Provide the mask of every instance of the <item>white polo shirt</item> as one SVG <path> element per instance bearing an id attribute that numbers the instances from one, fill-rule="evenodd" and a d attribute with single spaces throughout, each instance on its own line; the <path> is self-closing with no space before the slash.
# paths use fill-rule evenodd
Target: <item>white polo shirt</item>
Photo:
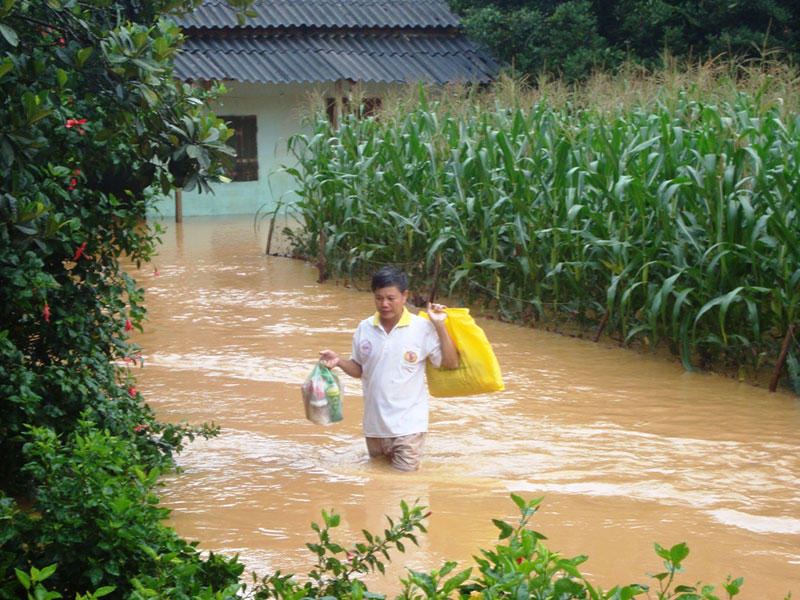
<path id="1" fill-rule="evenodd" d="M 429 358 L 435 367 L 441 366 L 441 346 L 434 326 L 427 320 L 412 314 L 406 308 L 397 325 L 387 334 L 381 324 L 378 313 L 362 321 L 354 334 L 351 358 L 362 366 L 362 379 L 364 403 L 363 431 L 366 437 L 395 437 L 424 432 L 428 430 L 428 394 L 425 382 L 425 361 Z"/>

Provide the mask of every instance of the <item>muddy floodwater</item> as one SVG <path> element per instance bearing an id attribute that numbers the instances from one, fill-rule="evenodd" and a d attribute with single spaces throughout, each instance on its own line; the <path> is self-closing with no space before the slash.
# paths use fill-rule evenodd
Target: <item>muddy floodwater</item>
<path id="1" fill-rule="evenodd" d="M 189 218 L 181 225 L 169 224 L 153 270 L 138 272 L 137 279 L 146 289 L 149 320 L 136 340 L 143 348 L 145 367 L 138 372 L 139 388 L 163 421 L 216 422 L 223 430 L 217 438 L 193 443 L 178 458 L 186 473 L 168 480 L 163 502 L 173 510 L 171 523 L 184 538 L 199 540 L 201 549 L 240 555 L 249 570 L 306 573 L 314 562 L 304 543 L 316 540 L 309 526 L 323 508 L 343 515 L 336 537 L 347 544 L 361 540 L 361 529 L 383 531 L 386 515 L 399 515 L 401 499 L 430 506 L 429 534 L 404 554 L 396 554 L 386 578 L 369 576 L 371 591 L 393 594 L 406 567 L 429 571 L 452 559 L 465 569 L 479 549 L 495 543 L 497 531 L 491 518 L 516 519 L 517 510 L 509 494 L 545 498 L 531 525 L 548 537 L 547 546 L 566 555 L 589 555 L 582 569 L 595 585 L 650 583 L 646 575 L 663 568 L 652 547 L 686 542 L 691 549 L 681 583 L 713 582 L 722 598 L 726 575 L 744 576 L 743 599 L 783 598 L 790 590 L 800 595 L 800 404 L 788 391 L 775 394 L 722 377 L 686 373 L 679 364 L 606 345 L 478 318 L 494 347 L 504 373 L 506 391 L 464 399 L 433 399 L 427 457 L 418 473 L 402 474 L 367 459 L 360 428 L 362 409 L 359 382 L 345 376 L 344 422 L 324 428 L 305 421 L 299 387 L 324 347 L 347 353 L 357 322 L 374 311 L 370 294 L 330 284 L 316 284 L 317 270 L 301 261 L 264 256 L 265 230 L 254 231 L 252 218 Z"/>

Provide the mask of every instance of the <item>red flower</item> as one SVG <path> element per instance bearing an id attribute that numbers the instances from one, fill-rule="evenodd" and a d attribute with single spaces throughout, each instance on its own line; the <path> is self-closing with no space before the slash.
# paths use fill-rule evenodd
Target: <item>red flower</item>
<path id="1" fill-rule="evenodd" d="M 131 397 L 135 398 L 137 391 L 135 387 L 132 386 L 128 388 L 128 392 Z"/>
<path id="2" fill-rule="evenodd" d="M 74 172 L 75 176 L 79 176 L 81 174 L 81 170 L 79 169 L 75 169 Z"/>
<path id="3" fill-rule="evenodd" d="M 45 321 L 49 323 L 51 314 L 49 304 L 45 303 L 43 308 L 43 312 L 45 320 Z"/>
<path id="4" fill-rule="evenodd" d="M 71 191 L 76 187 L 77 183 L 77 179 L 74 177 L 73 176 L 70 180 L 70 185 L 68 189 L 70 191 Z"/>
<path id="5" fill-rule="evenodd" d="M 154 275 L 157 276 L 159 276 L 159 270 L 157 269 L 154 270 Z"/>
<path id="6" fill-rule="evenodd" d="M 132 325 L 130 320 L 128 319 L 126 319 L 125 326 L 125 330 L 126 332 L 130 332 L 132 329 Z"/>
<path id="7" fill-rule="evenodd" d="M 523 561 L 523 557 L 518 557 L 516 560 L 517 564 L 521 564 Z"/>
<path id="8" fill-rule="evenodd" d="M 142 424 L 135 426 L 132 430 L 137 433 L 148 430 L 147 429 L 147 425 L 143 424 Z"/>
<path id="9" fill-rule="evenodd" d="M 133 362 L 134 362 L 132 358 L 128 357 L 125 357 L 124 360 L 125 363 L 129 364 Z"/>
<path id="10" fill-rule="evenodd" d="M 84 135 L 85 131 L 79 126 L 87 122 L 87 120 L 85 117 L 84 119 L 68 119 L 65 124 L 65 127 L 69 129 L 70 128 L 75 127 L 80 135 Z"/>
<path id="11" fill-rule="evenodd" d="M 74 262 L 77 262 L 78 260 L 82 255 L 85 256 L 84 251 L 86 247 L 87 243 L 83 242 L 79 248 L 77 250 L 73 259 Z"/>
<path id="12" fill-rule="evenodd" d="M 65 44 L 66 43 L 64 38 L 62 37 L 60 38 L 59 39 L 59 45 L 64 46 Z"/>
<path id="13" fill-rule="evenodd" d="M 355 555 L 354 554 L 350 552 L 346 552 L 346 556 L 347 560 L 351 560 L 353 559 Z"/>

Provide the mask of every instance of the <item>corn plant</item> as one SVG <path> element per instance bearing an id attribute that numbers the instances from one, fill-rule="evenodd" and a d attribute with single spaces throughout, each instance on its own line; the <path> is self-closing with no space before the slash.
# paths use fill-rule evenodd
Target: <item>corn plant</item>
<path id="1" fill-rule="evenodd" d="M 800 115 L 743 91 L 706 103 L 682 89 L 665 89 L 650 102 L 607 111 L 566 104 L 554 108 L 544 99 L 528 108 L 518 106 L 428 103 L 423 92 L 416 104 L 375 119 L 347 118 L 335 132 L 324 118 L 316 120 L 312 134 L 293 137 L 288 144 L 299 164 L 288 171 L 297 179 L 298 199 L 285 208 L 301 215 L 305 228 L 290 233 L 298 255 L 323 256 L 336 275 L 358 279 L 386 262 L 403 265 L 419 287 L 430 285 L 436 263 L 443 265 L 439 284 L 454 297 L 484 300 L 509 317 L 560 322 L 568 319 L 590 328 L 602 320 L 607 333 L 623 343 L 667 344 L 689 370 L 713 364 L 742 367 L 756 373 L 775 357 L 787 330 L 798 318 L 800 285 Z M 800 392 L 798 350 L 793 346 L 787 356 L 794 389 Z"/>

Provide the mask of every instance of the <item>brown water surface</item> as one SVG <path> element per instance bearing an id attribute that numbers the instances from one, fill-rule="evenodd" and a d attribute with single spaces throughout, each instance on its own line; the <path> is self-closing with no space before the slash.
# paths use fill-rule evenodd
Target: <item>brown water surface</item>
<path id="1" fill-rule="evenodd" d="M 746 578 L 741 598 L 782 598 L 790 590 L 800 595 L 800 402 L 788 393 L 774 394 L 724 378 L 686 373 L 679 365 L 615 348 L 479 318 L 503 368 L 507 390 L 492 395 L 432 401 L 428 454 L 419 473 L 401 474 L 367 459 L 360 429 L 362 411 L 359 382 L 345 377 L 345 422 L 324 428 L 305 421 L 299 388 L 323 347 L 348 352 L 355 325 L 373 311 L 370 294 L 316 282 L 316 270 L 297 260 L 263 256 L 265 232 L 254 232 L 251 218 L 196 218 L 179 225 L 168 224 L 156 265 L 160 273 L 140 272 L 136 277 L 146 289 L 150 321 L 136 341 L 144 347 L 145 365 L 139 374 L 139 388 L 163 420 L 214 421 L 223 431 L 215 440 L 195 442 L 178 458 L 186 473 L 168 481 L 164 502 L 173 509 L 172 523 L 183 537 L 200 540 L 202 549 L 239 554 L 249 570 L 305 573 L 314 562 L 304 543 L 315 540 L 309 525 L 325 507 L 343 515 L 338 538 L 350 544 L 360 539 L 361 528 L 382 532 L 385 514 L 398 515 L 400 500 L 419 500 L 433 511 L 427 537 L 395 560 L 386 579 L 370 576 L 370 590 L 393 594 L 406 566 L 429 571 L 452 559 L 466 569 L 479 547 L 489 547 L 497 537 L 491 518 L 516 519 L 517 511 L 508 494 L 546 498 L 532 525 L 548 537 L 548 546 L 567 555 L 590 555 L 582 570 L 605 589 L 619 583 L 644 582 L 663 565 L 653 552 L 653 541 L 665 546 L 685 541 L 691 549 L 682 581 L 721 584 L 729 573 Z"/>

